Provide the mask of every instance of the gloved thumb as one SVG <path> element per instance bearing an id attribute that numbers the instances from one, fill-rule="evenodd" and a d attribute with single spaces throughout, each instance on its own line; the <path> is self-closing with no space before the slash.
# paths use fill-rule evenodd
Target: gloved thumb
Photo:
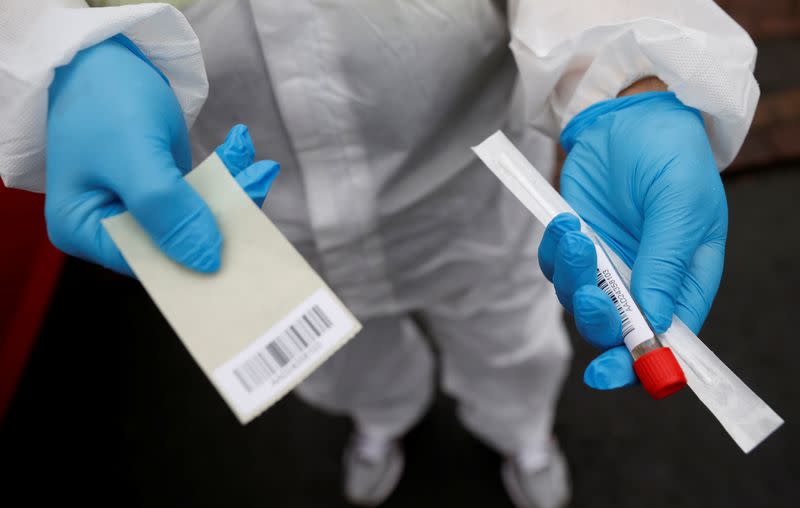
<path id="1" fill-rule="evenodd" d="M 717 227 L 712 219 L 719 214 L 709 214 L 705 210 L 714 210 L 721 205 L 724 209 L 724 193 L 720 203 L 710 202 L 687 186 L 681 186 L 680 195 L 671 195 L 671 185 L 663 189 L 653 189 L 653 193 L 662 194 L 650 203 L 646 202 L 640 245 L 633 266 L 631 287 L 633 294 L 656 333 L 663 333 L 670 326 L 673 314 L 677 313 L 682 319 L 688 314 L 694 317 L 689 322 L 696 323 L 698 328 L 706 316 L 714 297 L 721 274 L 723 250 L 708 249 L 707 244 L 714 242 Z"/>
<path id="2" fill-rule="evenodd" d="M 150 151 L 142 151 L 139 160 L 132 161 L 131 167 L 140 173 L 139 177 L 132 179 L 126 188 L 115 189 L 128 209 L 163 252 L 177 263 L 200 272 L 214 272 L 220 268 L 222 237 L 213 214 L 199 195 L 183 178 L 182 172 L 177 167 L 170 151 L 165 149 L 155 149 Z"/>

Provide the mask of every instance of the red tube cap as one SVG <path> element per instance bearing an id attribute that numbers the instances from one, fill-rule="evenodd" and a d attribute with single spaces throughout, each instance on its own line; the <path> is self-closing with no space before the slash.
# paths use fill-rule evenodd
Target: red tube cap
<path id="1" fill-rule="evenodd" d="M 633 367 L 637 376 L 648 393 L 655 399 L 661 399 L 673 394 L 683 388 L 687 383 L 685 376 L 672 351 L 667 347 L 662 347 L 647 353 L 635 361 Z"/>

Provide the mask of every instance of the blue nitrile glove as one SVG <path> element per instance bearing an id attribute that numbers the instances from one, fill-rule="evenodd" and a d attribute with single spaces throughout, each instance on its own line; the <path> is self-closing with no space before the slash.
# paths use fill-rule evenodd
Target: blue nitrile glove
<path id="1" fill-rule="evenodd" d="M 218 147 L 215 151 L 240 186 L 254 202 L 257 206 L 261 207 L 273 182 L 280 170 L 280 166 L 277 162 L 269 160 L 262 160 L 254 163 L 255 151 L 248 129 L 245 125 L 238 124 L 231 129 L 224 143 Z"/>
<path id="2" fill-rule="evenodd" d="M 674 313 L 697 334 L 705 319 L 717 291 L 722 272 L 727 226 L 727 208 L 725 194 L 700 113 L 680 102 L 672 92 L 651 92 L 601 102 L 583 111 L 570 122 L 562 133 L 561 141 L 568 153 L 561 177 L 561 192 L 565 199 L 632 269 L 632 293 L 657 334 L 667 331 Z M 636 383 L 630 354 L 622 343 L 620 319 L 612 302 L 595 284 L 596 254 L 589 238 L 580 233 L 577 217 L 562 213 L 549 224 L 539 247 L 539 259 L 544 274 L 554 282 L 559 300 L 574 316 L 578 330 L 592 344 L 606 350 L 587 367 L 584 377 L 585 384 L 598 389 L 611 389 Z"/>
<path id="3" fill-rule="evenodd" d="M 191 155 L 182 111 L 166 79 L 128 39 L 116 36 L 77 54 L 70 64 L 57 69 L 50 88 L 47 134 L 46 202 L 45 211 L 49 236 L 56 247 L 67 253 L 105 266 L 130 276 L 132 272 L 101 223 L 102 219 L 129 210 L 164 252 L 175 261 L 200 272 L 213 272 L 219 268 L 222 239 L 212 214 L 200 197 L 181 177 L 191 169 Z M 246 186 L 265 191 L 277 170 L 272 164 L 262 163 L 246 168 L 252 160 L 252 149 L 235 159 L 237 167 L 228 169 Z M 228 144 L 252 145 L 245 130 L 240 127 L 232 132 Z"/>

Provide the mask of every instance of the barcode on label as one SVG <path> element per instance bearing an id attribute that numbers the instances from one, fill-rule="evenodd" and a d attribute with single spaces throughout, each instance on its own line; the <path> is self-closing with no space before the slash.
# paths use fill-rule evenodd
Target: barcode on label
<path id="1" fill-rule="evenodd" d="M 302 301 L 297 303 L 276 322 L 272 323 L 269 328 L 226 361 L 215 368 L 211 376 L 214 383 L 244 425 L 280 399 L 305 379 L 317 368 L 361 329 L 360 324 L 328 288 L 320 287 Z"/>
<path id="2" fill-rule="evenodd" d="M 245 390 L 250 393 L 257 388 L 275 378 L 293 359 L 306 350 L 326 333 L 333 325 L 332 321 L 319 305 L 315 304 L 274 339 L 267 344 L 233 370 L 234 374 Z"/>
<path id="3" fill-rule="evenodd" d="M 597 286 L 608 295 L 616 307 L 622 323 L 622 334 L 624 340 L 635 328 L 625 308 L 624 308 L 612 286 L 602 272 L 598 268 L 597 273 Z"/>

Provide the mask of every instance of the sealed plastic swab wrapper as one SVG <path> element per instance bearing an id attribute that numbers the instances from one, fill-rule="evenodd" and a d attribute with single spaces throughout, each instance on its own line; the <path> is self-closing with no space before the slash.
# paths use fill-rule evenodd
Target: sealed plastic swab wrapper
<path id="1" fill-rule="evenodd" d="M 596 245 L 598 265 L 598 284 L 613 301 L 622 320 L 624 342 L 634 358 L 634 370 L 645 388 L 654 398 L 663 398 L 679 390 L 687 384 L 718 420 L 743 451 L 749 452 L 782 424 L 783 420 L 751 390 L 683 323 L 675 315 L 669 329 L 663 334 L 655 335 L 630 293 L 631 271 L 619 257 L 580 217 L 502 132 L 498 131 L 473 149 L 480 158 L 501 181 L 545 227 L 558 214 L 566 212 L 574 215 L 581 220 L 581 229 Z"/>

